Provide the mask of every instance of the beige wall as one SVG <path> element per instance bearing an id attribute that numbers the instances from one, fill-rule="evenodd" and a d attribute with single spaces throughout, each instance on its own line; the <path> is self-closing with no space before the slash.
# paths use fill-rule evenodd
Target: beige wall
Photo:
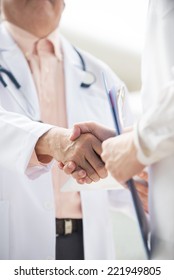
<path id="1" fill-rule="evenodd" d="M 87 51 L 94 55 L 108 64 L 126 84 L 130 91 L 138 91 L 141 86 L 141 80 L 140 76 L 141 70 L 141 55 L 128 49 L 122 49 L 118 46 L 114 46 L 107 43 L 103 41 L 100 41 L 94 38 L 82 34 L 75 31 L 70 31 L 64 28 L 61 28 L 61 32 L 75 45 L 82 48 Z"/>

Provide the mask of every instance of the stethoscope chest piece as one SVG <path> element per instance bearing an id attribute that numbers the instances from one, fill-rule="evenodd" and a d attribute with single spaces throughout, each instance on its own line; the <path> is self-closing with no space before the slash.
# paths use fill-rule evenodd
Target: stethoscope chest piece
<path id="1" fill-rule="evenodd" d="M 88 71 L 83 71 L 82 76 L 82 81 L 80 86 L 83 88 L 87 88 L 90 87 L 94 82 L 95 84 L 96 78 L 93 73 L 92 73 Z"/>
<path id="2" fill-rule="evenodd" d="M 95 74 L 91 72 L 86 69 L 86 64 L 84 59 L 81 53 L 80 53 L 76 47 L 73 47 L 75 51 L 78 55 L 80 59 L 82 66 L 83 75 L 82 77 L 82 81 L 80 85 L 83 88 L 89 88 L 92 84 L 96 82 L 96 78 Z"/>

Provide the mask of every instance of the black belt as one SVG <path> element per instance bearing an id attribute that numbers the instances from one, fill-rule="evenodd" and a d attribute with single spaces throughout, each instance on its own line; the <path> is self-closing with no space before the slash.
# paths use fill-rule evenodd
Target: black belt
<path id="1" fill-rule="evenodd" d="M 56 237 L 60 236 L 61 235 L 66 235 L 71 234 L 75 232 L 81 231 L 82 233 L 82 219 L 57 219 L 56 217 Z"/>

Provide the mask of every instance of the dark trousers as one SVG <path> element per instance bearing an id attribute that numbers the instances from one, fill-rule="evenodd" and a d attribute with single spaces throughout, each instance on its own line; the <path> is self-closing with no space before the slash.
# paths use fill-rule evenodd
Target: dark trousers
<path id="1" fill-rule="evenodd" d="M 70 234 L 64 235 L 60 235 L 56 237 L 56 260 L 84 260 L 84 255 L 83 236 L 83 231 L 82 226 L 79 226 L 77 231 L 74 232 Z"/>

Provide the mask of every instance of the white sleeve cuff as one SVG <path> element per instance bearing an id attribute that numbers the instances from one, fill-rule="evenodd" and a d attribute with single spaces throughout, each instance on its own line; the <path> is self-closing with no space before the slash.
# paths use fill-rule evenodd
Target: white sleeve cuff
<path id="1" fill-rule="evenodd" d="M 139 130 L 139 122 L 137 122 L 134 126 L 134 143 L 136 147 L 137 151 L 137 157 L 138 161 L 144 165 L 149 165 L 153 163 L 153 159 L 151 158 L 148 150 L 145 146 L 140 139 Z"/>

